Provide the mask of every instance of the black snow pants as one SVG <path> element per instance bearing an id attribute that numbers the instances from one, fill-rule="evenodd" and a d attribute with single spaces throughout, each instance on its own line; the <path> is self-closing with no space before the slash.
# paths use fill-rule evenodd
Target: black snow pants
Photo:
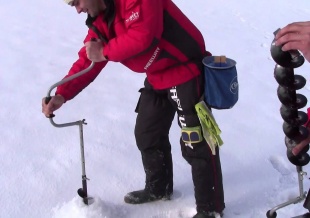
<path id="1" fill-rule="evenodd" d="M 192 127 L 201 126 L 194 107 L 200 101 L 203 91 L 203 76 L 199 76 L 183 84 L 163 90 L 154 90 L 146 78 L 144 88 L 140 89 L 141 94 L 139 100 L 136 111 L 138 113 L 136 121 L 135 132 L 136 142 L 142 156 L 142 160 L 146 176 L 146 181 L 145 188 L 150 190 L 155 195 L 160 195 L 171 194 L 173 191 L 173 168 L 171 152 L 171 145 L 169 141 L 169 131 L 176 112 L 178 115 L 178 123 L 180 127 Z M 180 140 L 182 155 L 191 166 L 197 210 L 198 211 L 214 211 L 221 212 L 225 207 L 220 159 L 218 148 L 216 155 L 212 155 L 211 151 L 205 140 L 201 142 L 193 144 L 185 144 L 181 138 Z"/>

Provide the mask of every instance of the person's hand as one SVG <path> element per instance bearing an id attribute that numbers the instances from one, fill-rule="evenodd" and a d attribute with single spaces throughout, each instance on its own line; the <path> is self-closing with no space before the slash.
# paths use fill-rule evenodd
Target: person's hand
<path id="1" fill-rule="evenodd" d="M 283 52 L 284 51 L 293 50 L 297 50 L 301 51 L 308 62 L 310 62 L 310 21 L 306 21 L 308 22 L 298 22 L 292 23 L 288 25 L 282 29 L 277 33 L 275 38 L 276 40 L 275 42 L 276 46 L 284 45 L 282 47 Z"/>
<path id="2" fill-rule="evenodd" d="M 46 102 L 46 98 L 43 98 L 42 101 L 42 114 L 43 112 L 45 116 L 49 118 L 53 113 L 53 112 L 61 107 L 65 101 L 64 97 L 60 95 L 55 95 L 57 96 L 52 96 L 47 105 Z"/>
<path id="3" fill-rule="evenodd" d="M 297 156 L 303 149 L 305 147 L 310 143 L 310 128 L 308 127 L 307 129 L 309 133 L 308 137 L 304 140 L 295 146 L 293 147 L 292 151 L 293 155 Z"/>
<path id="4" fill-rule="evenodd" d="M 86 51 L 86 52 L 88 59 L 94 62 L 99 62 L 106 61 L 106 59 L 104 55 L 103 54 L 103 45 L 101 41 L 102 40 L 96 39 L 96 41 L 89 41 L 85 43 Z"/>

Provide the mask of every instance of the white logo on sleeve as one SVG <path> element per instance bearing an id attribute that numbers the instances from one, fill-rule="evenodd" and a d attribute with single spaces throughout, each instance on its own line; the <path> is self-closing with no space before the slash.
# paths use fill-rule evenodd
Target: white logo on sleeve
<path id="1" fill-rule="evenodd" d="M 125 20 L 126 23 L 136 20 L 139 18 L 139 12 L 133 12 L 132 10 L 132 13 L 129 18 Z"/>
<path id="2" fill-rule="evenodd" d="M 151 64 L 152 64 L 155 59 L 157 55 L 160 50 L 161 49 L 157 47 L 152 56 L 144 68 L 146 71 L 148 69 Z"/>

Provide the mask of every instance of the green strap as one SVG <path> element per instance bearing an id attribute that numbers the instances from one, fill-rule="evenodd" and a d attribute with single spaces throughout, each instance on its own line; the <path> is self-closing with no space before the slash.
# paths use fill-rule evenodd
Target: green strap
<path id="1" fill-rule="evenodd" d="M 221 132 L 216 122 L 212 113 L 207 106 L 203 100 L 195 105 L 196 110 L 202 127 L 203 135 L 205 139 L 209 145 L 213 155 L 217 154 L 216 153 L 216 146 L 220 146 L 224 144 L 220 136 Z"/>

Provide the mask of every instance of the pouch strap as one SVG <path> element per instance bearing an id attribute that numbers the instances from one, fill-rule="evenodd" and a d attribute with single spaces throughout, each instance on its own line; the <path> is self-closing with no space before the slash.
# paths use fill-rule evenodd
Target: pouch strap
<path id="1" fill-rule="evenodd" d="M 201 142 L 203 140 L 203 136 L 202 131 L 200 126 L 195 126 L 197 127 L 182 127 L 181 131 L 182 135 L 182 139 L 185 143 L 189 143 L 192 144 Z"/>

